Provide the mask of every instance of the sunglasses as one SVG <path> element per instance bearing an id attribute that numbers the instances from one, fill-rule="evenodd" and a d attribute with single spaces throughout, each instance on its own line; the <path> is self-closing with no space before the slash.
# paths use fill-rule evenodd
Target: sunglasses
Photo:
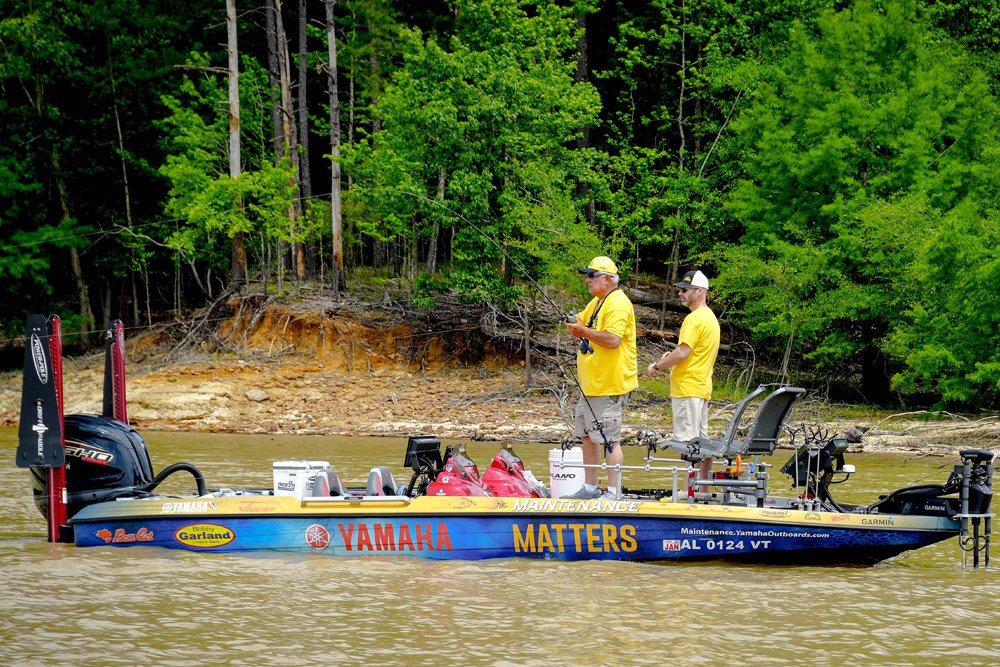
<path id="1" fill-rule="evenodd" d="M 586 279 L 590 279 L 602 277 L 606 276 L 611 274 L 609 274 L 600 272 L 591 272 L 593 273 L 584 274 Z"/>

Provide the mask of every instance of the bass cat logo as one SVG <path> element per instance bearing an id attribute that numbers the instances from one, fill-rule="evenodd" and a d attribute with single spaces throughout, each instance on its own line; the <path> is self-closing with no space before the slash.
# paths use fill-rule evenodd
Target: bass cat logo
<path id="1" fill-rule="evenodd" d="M 32 334 L 30 341 L 31 355 L 34 368 L 36 375 L 42 384 L 47 384 L 49 376 L 43 344 L 37 334 Z"/>

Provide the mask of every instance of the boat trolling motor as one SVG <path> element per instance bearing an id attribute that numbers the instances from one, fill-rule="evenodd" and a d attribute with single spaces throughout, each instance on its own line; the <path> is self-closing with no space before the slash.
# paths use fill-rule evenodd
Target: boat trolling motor
<path id="1" fill-rule="evenodd" d="M 992 496 L 992 482 L 995 453 L 987 450 L 961 450 L 962 463 L 955 466 L 952 477 L 958 477 L 960 486 L 959 497 L 962 511 L 955 518 L 959 519 L 960 525 L 959 543 L 966 555 L 972 554 L 973 568 L 978 568 L 981 553 L 984 567 L 989 567 L 992 520 L 993 515 L 990 511 Z"/>
<path id="2" fill-rule="evenodd" d="M 29 468 L 36 506 L 49 523 L 49 542 L 73 542 L 68 520 L 87 505 L 125 497 L 141 497 L 151 494 L 159 484 L 175 472 L 184 471 L 193 475 L 198 495 L 206 494 L 204 477 L 195 466 L 185 463 L 173 464 L 154 475 L 147 446 L 140 434 L 128 424 L 125 395 L 124 327 L 119 319 L 109 324 L 106 333 L 105 377 L 102 415 L 63 414 L 61 360 L 61 335 L 59 319 L 33 315 L 28 318 L 17 465 Z"/>
<path id="3" fill-rule="evenodd" d="M 959 452 L 961 463 L 957 464 L 944 484 L 921 484 L 896 489 L 868 507 L 838 504 L 829 493 L 835 475 L 844 475 L 844 482 L 855 469 L 843 461 L 848 445 L 847 439 L 841 436 L 830 437 L 824 429 L 811 429 L 803 426 L 790 432 L 794 443 L 798 436 L 804 436 L 804 442 L 780 470 L 793 478 L 793 486 L 804 487 L 801 497 L 805 501 L 818 502 L 821 507 L 838 512 L 938 516 L 959 522 L 959 544 L 966 557 L 971 554 L 973 567 L 989 567 L 992 524 L 991 502 L 995 453 L 988 450 L 963 450 Z"/>

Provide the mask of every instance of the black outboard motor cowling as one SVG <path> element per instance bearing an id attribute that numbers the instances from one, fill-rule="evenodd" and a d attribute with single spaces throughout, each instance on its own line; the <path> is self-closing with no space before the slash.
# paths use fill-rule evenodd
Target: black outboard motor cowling
<path id="1" fill-rule="evenodd" d="M 71 518 L 85 506 L 134 494 L 137 487 L 149 487 L 154 477 L 146 443 L 134 429 L 119 421 L 103 416 L 74 414 L 64 416 L 64 431 L 66 466 L 67 516 Z M 36 505 L 44 516 L 48 517 L 47 469 L 31 467 L 33 493 Z"/>

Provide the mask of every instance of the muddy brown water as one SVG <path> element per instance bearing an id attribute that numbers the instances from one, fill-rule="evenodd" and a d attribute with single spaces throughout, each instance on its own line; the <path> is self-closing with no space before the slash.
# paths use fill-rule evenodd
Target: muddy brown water
<path id="1" fill-rule="evenodd" d="M 14 467 L 15 431 L 0 429 L 0 665 L 310 665 L 317 664 L 496 665 L 799 664 L 822 665 L 1000 665 L 1000 571 L 964 569 L 956 539 L 868 568 L 775 567 L 712 563 L 658 565 L 629 563 L 514 560 L 435 562 L 402 558 L 342 559 L 308 555 L 204 554 L 157 549 L 78 548 L 46 543 L 44 523 L 33 504 L 26 471 Z M 270 486 L 272 460 L 329 460 L 349 483 L 362 484 L 372 464 L 387 464 L 401 476 L 405 438 L 353 439 L 327 437 L 146 433 L 156 470 L 181 460 L 201 468 L 210 486 Z M 907 483 L 945 480 L 952 459 L 859 454 L 849 459 L 860 472 L 837 490 L 836 499 L 862 503 Z M 520 444 L 514 448 L 541 480 L 548 481 L 548 445 Z M 469 452 L 483 469 L 500 445 L 470 442 Z M 626 463 L 638 463 L 643 452 L 629 448 Z M 178 473 L 176 493 L 191 485 Z M 775 472 L 771 488 L 778 492 L 784 483 Z M 786 452 L 773 457 L 780 466 Z"/>

